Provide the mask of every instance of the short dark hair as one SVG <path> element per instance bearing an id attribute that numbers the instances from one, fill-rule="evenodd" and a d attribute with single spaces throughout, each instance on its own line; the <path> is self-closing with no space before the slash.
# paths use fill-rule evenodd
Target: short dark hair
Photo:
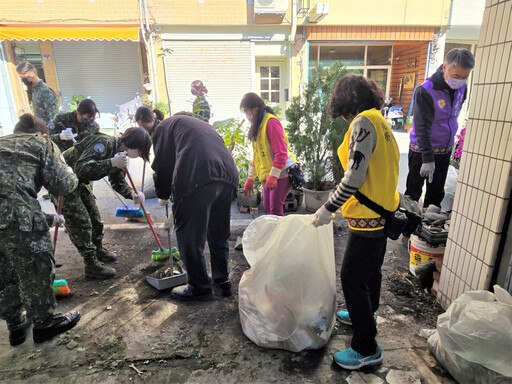
<path id="1" fill-rule="evenodd" d="M 100 115 L 100 113 L 94 101 L 90 99 L 84 99 L 79 102 L 79 103 L 76 110 L 82 115 L 86 114 L 90 116 L 91 118 L 95 118 L 96 114 Z"/>
<path id="2" fill-rule="evenodd" d="M 475 65 L 475 60 L 473 54 L 469 50 L 462 48 L 454 48 L 447 53 L 445 57 L 444 63 L 448 69 L 456 65 L 460 66 L 463 70 L 469 69 L 473 69 Z"/>
<path id="3" fill-rule="evenodd" d="M 333 120 L 341 116 L 346 118 L 350 116 L 355 116 L 364 111 L 374 108 L 380 110 L 384 101 L 384 95 L 382 89 L 378 86 L 376 82 L 361 75 L 351 74 L 347 74 L 340 79 L 334 89 L 328 107 L 328 113 Z"/>
<path id="4" fill-rule="evenodd" d="M 39 133 L 49 135 L 49 131 L 46 125 L 32 114 L 27 113 L 20 116 L 19 121 L 15 126 L 13 133 Z"/>
<path id="5" fill-rule="evenodd" d="M 135 120 L 136 122 L 140 121 L 144 123 L 149 123 L 153 122 L 154 119 L 162 120 L 165 118 L 164 114 L 160 110 L 156 108 L 152 110 L 148 107 L 144 106 L 140 106 L 136 111 L 135 116 Z"/>
<path id="6" fill-rule="evenodd" d="M 29 72 L 33 72 L 33 73 L 37 74 L 37 70 L 34 65 L 27 61 L 21 61 L 16 67 L 16 69 L 17 73 L 21 74 L 25 74 Z"/>
<path id="7" fill-rule="evenodd" d="M 120 138 L 123 144 L 127 147 L 131 149 L 137 149 L 141 158 L 149 163 L 149 155 L 152 143 L 149 133 L 145 129 L 138 127 L 129 128 L 122 134 Z"/>

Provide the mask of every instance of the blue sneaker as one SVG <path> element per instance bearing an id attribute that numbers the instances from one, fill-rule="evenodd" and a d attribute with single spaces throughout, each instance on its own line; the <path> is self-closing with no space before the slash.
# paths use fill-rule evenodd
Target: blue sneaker
<path id="1" fill-rule="evenodd" d="M 375 354 L 368 356 L 364 356 L 359 353 L 351 348 L 335 353 L 333 357 L 335 363 L 345 369 L 352 370 L 356 370 L 366 366 L 382 364 L 383 359 L 381 347 L 377 345 L 377 348 Z"/>
<path id="2" fill-rule="evenodd" d="M 346 325 L 352 326 L 352 321 L 349 315 L 348 311 L 338 311 L 336 314 L 336 316 L 337 320 Z M 374 318 L 377 329 L 378 331 L 376 316 L 374 316 Z"/>
<path id="3" fill-rule="evenodd" d="M 338 311 L 336 314 L 336 316 L 337 320 L 341 322 L 342 324 L 349 325 L 351 326 L 352 324 L 348 311 Z"/>

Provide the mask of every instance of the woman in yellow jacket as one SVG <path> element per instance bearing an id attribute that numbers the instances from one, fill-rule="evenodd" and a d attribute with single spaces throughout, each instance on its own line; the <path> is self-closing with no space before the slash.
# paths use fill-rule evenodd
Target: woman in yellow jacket
<path id="1" fill-rule="evenodd" d="M 395 212 L 399 203 L 399 195 L 396 189 L 398 178 L 400 153 L 390 127 L 379 111 L 383 103 L 383 93 L 375 82 L 360 75 L 349 74 L 340 79 L 334 90 L 328 107 L 331 120 L 340 117 L 350 122 L 350 126 L 341 145 L 337 151 L 345 173 L 343 178 L 330 200 L 315 213 L 314 222 L 315 227 L 329 223 L 332 219 L 332 214 L 341 207 L 341 213 L 348 222 L 349 228 L 348 240 L 341 271 L 342 286 L 348 311 L 340 311 L 335 315 L 341 323 L 353 326 L 353 336 L 350 348 L 336 353 L 333 358 L 337 364 L 346 369 L 358 369 L 364 366 L 380 364 L 382 360 L 382 351 L 375 339 L 377 331 L 374 314 L 378 308 L 382 276 L 381 268 L 386 250 L 387 237 L 384 233 L 385 219 L 362 203 L 353 195 L 362 194 L 388 211 Z"/>
<path id="2" fill-rule="evenodd" d="M 290 152 L 287 136 L 280 122 L 272 108 L 266 105 L 261 97 L 254 93 L 247 93 L 243 98 L 240 105 L 251 125 L 248 136 L 253 145 L 253 159 L 252 166 L 249 172 L 249 176 L 244 185 L 244 195 L 249 196 L 254 192 L 254 178 L 258 177 L 263 185 L 263 204 L 266 211 L 271 214 L 282 216 L 286 197 L 290 190 L 291 186 L 288 174 L 288 168 L 296 162 L 294 155 Z"/>

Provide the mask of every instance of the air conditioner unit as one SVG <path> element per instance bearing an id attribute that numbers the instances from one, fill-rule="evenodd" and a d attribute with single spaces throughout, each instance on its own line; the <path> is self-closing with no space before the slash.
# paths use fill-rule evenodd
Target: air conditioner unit
<path id="1" fill-rule="evenodd" d="M 309 13 L 309 22 L 312 23 L 316 23 L 323 19 L 324 17 L 328 15 L 329 11 L 329 3 L 323 2 L 319 2 L 313 7 Z"/>
<path id="2" fill-rule="evenodd" d="M 287 11 L 289 6 L 289 0 L 254 0 L 254 15 L 261 14 L 267 14 L 267 15 L 271 14 L 275 15 L 276 14 L 280 14 L 284 15 Z"/>

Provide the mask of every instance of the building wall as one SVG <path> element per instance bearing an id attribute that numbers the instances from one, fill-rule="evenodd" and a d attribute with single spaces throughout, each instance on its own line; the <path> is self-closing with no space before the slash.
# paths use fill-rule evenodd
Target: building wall
<path id="1" fill-rule="evenodd" d="M 499 248 L 502 241 L 505 215 L 510 202 L 512 182 L 511 172 L 512 168 L 512 69 L 509 60 L 512 49 L 512 0 L 501 1 L 487 0 L 476 56 L 476 64 L 473 76 L 473 94 L 470 102 L 468 123 L 464 141 L 464 146 L 452 214 L 451 226 L 445 253 L 439 289 L 437 298 L 445 309 L 455 299 L 466 291 L 473 290 L 489 289 L 498 257 Z"/>
<path id="2" fill-rule="evenodd" d="M 427 2 L 423 0 L 395 0 L 391 1 L 375 0 L 362 0 L 358 1 L 344 0 L 333 0 L 329 2 L 329 14 L 318 23 L 320 25 L 373 25 L 378 26 L 389 25 L 434 26 L 438 27 L 447 25 L 449 20 L 451 0 L 431 0 Z M 318 2 L 314 0 L 310 2 L 312 6 Z"/>
<path id="3" fill-rule="evenodd" d="M 148 7 L 152 17 L 160 24 L 181 25 L 243 25 L 254 24 L 254 5 L 248 3 L 255 3 L 244 0 L 206 0 L 203 2 L 196 0 L 148 0 Z M 289 6 L 286 14 L 281 20 L 271 16 L 265 17 L 259 17 L 259 23 L 267 22 L 270 24 L 275 24 L 279 20 L 278 24 L 282 23 L 286 24 L 290 24 L 291 16 L 291 7 Z"/>
<path id="4" fill-rule="evenodd" d="M 414 86 L 410 88 L 403 87 L 401 98 L 399 93 L 400 83 L 404 76 L 413 73 L 415 77 L 416 84 L 419 85 L 425 80 L 425 70 L 427 61 L 428 47 L 428 42 L 413 42 L 404 44 L 395 44 L 393 50 L 393 61 L 391 73 L 390 92 L 390 97 L 393 97 L 392 105 L 401 105 L 404 109 L 404 119 L 407 119 L 410 105 L 414 90 Z"/>
<path id="5" fill-rule="evenodd" d="M 106 21 L 122 20 L 128 19 L 139 20 L 138 4 L 138 0 L 74 0 L 70 6 L 63 6 L 63 0 L 2 0 L 0 3 L 0 13 L 3 19 L 10 19 L 14 22 L 18 20 L 38 22 L 42 20 L 49 20 L 64 19 L 57 22 L 64 24 L 77 24 L 76 20 L 71 21 L 65 19 L 89 19 L 104 23 Z M 94 23 L 92 20 L 87 23 Z"/>

